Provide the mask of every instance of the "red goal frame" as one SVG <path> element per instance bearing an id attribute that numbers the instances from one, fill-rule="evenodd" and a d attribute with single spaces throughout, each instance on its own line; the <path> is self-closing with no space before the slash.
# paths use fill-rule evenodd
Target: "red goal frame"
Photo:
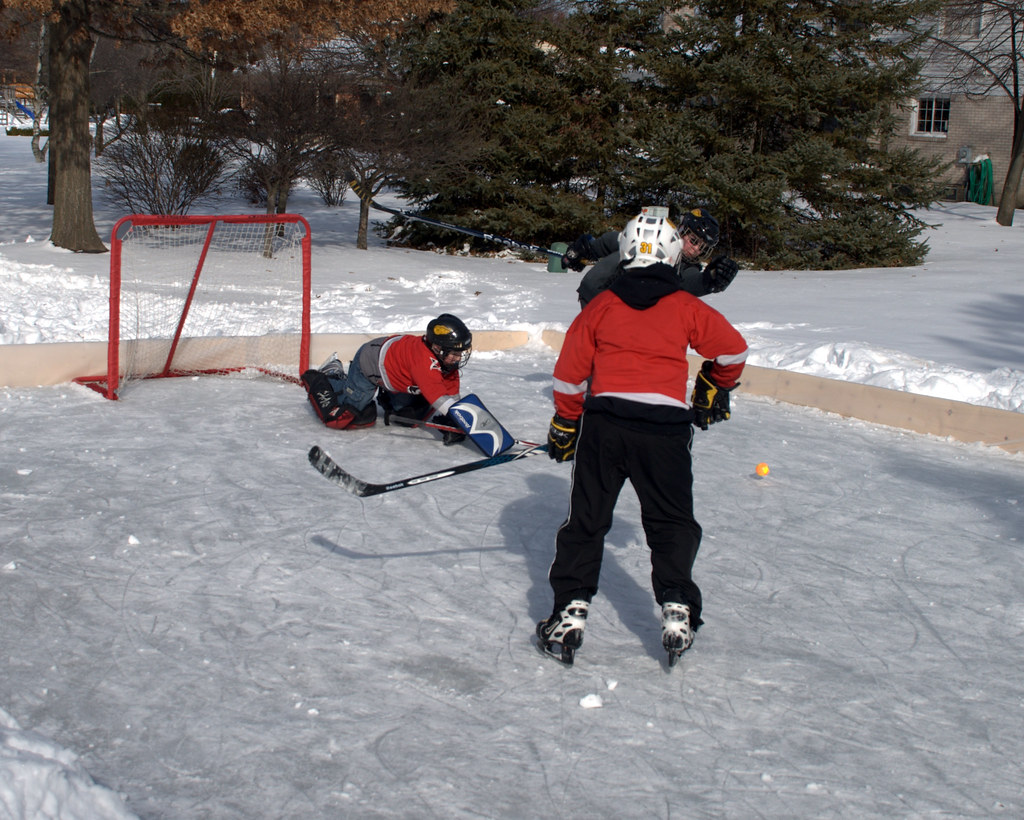
<path id="1" fill-rule="evenodd" d="M 110 255 L 109 321 L 106 374 L 78 377 L 74 381 L 94 389 L 108 399 L 116 400 L 125 381 L 205 374 L 223 374 L 248 369 L 297 382 L 297 376 L 309 368 L 311 291 L 311 230 L 305 218 L 296 214 L 254 215 L 212 215 L 178 216 L 143 214 L 132 214 L 119 220 L 112 230 Z M 300 281 L 292 284 L 301 289 L 301 315 L 295 354 L 289 353 L 288 373 L 256 361 L 239 361 L 210 367 L 190 368 L 177 366 L 176 357 L 184 339 L 183 334 L 197 291 L 202 285 L 204 267 L 218 228 L 231 225 L 264 226 L 264 253 L 254 255 L 254 260 L 260 257 L 273 258 L 272 239 L 282 230 L 301 232 L 300 246 L 301 268 Z M 160 344 L 166 346 L 166 357 L 160 352 L 163 364 L 148 372 L 128 373 L 124 353 L 127 345 L 140 340 L 127 338 L 122 329 L 122 300 L 124 284 L 123 243 L 135 230 L 159 228 L 177 229 L 187 226 L 206 226 L 205 238 L 202 242 L 186 293 L 175 296 L 183 299 L 181 313 L 170 339 L 162 338 Z M 243 279 L 246 272 L 240 270 L 238 278 Z"/>

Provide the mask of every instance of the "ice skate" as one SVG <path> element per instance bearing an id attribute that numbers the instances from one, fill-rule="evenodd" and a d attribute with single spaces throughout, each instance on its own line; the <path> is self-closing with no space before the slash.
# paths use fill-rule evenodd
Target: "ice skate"
<path id="1" fill-rule="evenodd" d="M 345 367 L 338 358 L 336 353 L 332 353 L 331 355 L 319 368 L 320 372 L 328 376 L 345 377 Z"/>
<path id="2" fill-rule="evenodd" d="M 668 653 L 668 663 L 670 667 L 675 665 L 682 653 L 691 646 L 694 632 L 691 623 L 689 606 L 676 602 L 669 602 L 663 603 L 662 612 L 662 642 L 665 649 Z"/>
<path id="3" fill-rule="evenodd" d="M 569 666 L 573 664 L 575 651 L 581 646 L 589 606 L 589 602 L 581 599 L 574 599 L 562 609 L 554 612 L 549 618 L 538 623 L 536 631 L 540 650 Z"/>

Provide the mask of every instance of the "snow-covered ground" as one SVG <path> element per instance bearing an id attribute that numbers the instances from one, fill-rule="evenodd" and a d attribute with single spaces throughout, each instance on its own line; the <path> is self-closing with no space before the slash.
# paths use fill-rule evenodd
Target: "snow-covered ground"
<path id="1" fill-rule="evenodd" d="M 1024 408 L 1024 217 L 1008 229 L 995 224 L 994 209 L 967 203 L 941 203 L 921 216 L 936 227 L 926 233 L 931 250 L 922 267 L 824 272 L 742 272 L 733 287 L 710 300 L 742 330 L 753 348 L 750 363 L 1018 411 Z M 369 252 L 354 250 L 357 204 L 352 196 L 340 209 L 325 209 L 311 192 L 301 191 L 293 198 L 294 208 L 311 222 L 314 241 L 314 332 L 369 332 L 419 329 L 437 306 L 454 309 L 474 329 L 567 327 L 576 311 L 576 274 L 550 275 L 541 266 L 502 259 L 463 258 L 385 248 L 375 236 Z M 0 137 L 0 271 L 4 285 L 0 314 L 0 344 L 8 344 L 105 339 L 108 305 L 106 278 L 108 255 L 75 255 L 49 246 L 50 209 L 45 205 L 46 166 L 35 164 L 25 138 Z M 120 216 L 98 193 L 95 199 L 97 229 L 105 239 Z M 230 199 L 218 208 L 237 213 L 252 210 Z"/>
<path id="2" fill-rule="evenodd" d="M 1024 817 L 1024 687 L 1023 458 L 999 450 L 912 435 L 736 393 L 732 420 L 696 437 L 696 503 L 705 536 L 695 574 L 705 593 L 705 625 L 676 669 L 665 670 L 636 498 L 623 491 L 583 649 L 571 670 L 540 656 L 531 645 L 532 625 L 551 608 L 546 572 L 567 500 L 569 467 L 536 458 L 361 501 L 322 479 L 305 461 L 316 442 L 359 476 L 380 481 L 475 459 L 469 444 L 445 449 L 431 432 L 382 428 L 346 434 L 323 429 L 294 385 L 236 377 L 145 383 L 115 404 L 81 387 L 0 388 L 0 659 L 0 818 L 587 817 Z M 755 363 L 1021 411 L 1024 406 L 1024 222 L 1001 229 L 990 208 L 951 202 L 929 212 L 931 254 L 919 268 L 836 272 L 742 272 L 731 289 L 708 299 L 743 330 Z M 417 330 L 440 311 L 453 311 L 474 328 L 565 329 L 575 314 L 575 277 L 505 258 L 467 258 L 388 248 L 376 237 L 366 253 L 354 249 L 356 203 L 328 210 L 306 191 L 293 204 L 313 224 L 314 332 Z M 49 246 L 44 166 L 34 164 L 26 139 L 0 137 L 0 344 L 102 339 L 107 315 L 106 255 L 74 255 Z M 517 350 L 474 354 L 464 380 L 518 436 L 537 439 L 547 430 L 554 353 L 537 341 Z M 97 226 L 104 237 L 121 214 L 96 195 Z M 761 460 L 772 466 L 766 479 L 752 473 Z"/>

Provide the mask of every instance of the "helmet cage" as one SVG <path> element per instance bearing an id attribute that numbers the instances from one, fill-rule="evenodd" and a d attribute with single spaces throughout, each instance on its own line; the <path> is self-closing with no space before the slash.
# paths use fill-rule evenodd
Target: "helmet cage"
<path id="1" fill-rule="evenodd" d="M 622 264 L 625 269 L 643 267 L 661 263 L 675 266 L 682 251 L 682 242 L 675 225 L 667 217 L 642 213 L 631 220 L 619 235 L 619 255 Z"/>
<path id="2" fill-rule="evenodd" d="M 706 240 L 695 232 L 685 228 L 680 231 L 685 244 L 681 255 L 689 261 L 692 262 L 709 253 L 716 244 Z M 688 253 L 686 241 L 689 240 L 689 248 L 694 249 Z"/>
<path id="3" fill-rule="evenodd" d="M 701 208 L 696 208 L 684 215 L 679 231 L 682 238 L 689 239 L 689 247 L 694 249 L 689 252 L 684 242 L 683 257 L 692 262 L 709 253 L 718 243 L 720 235 L 719 224 L 715 218 Z"/>
<path id="4" fill-rule="evenodd" d="M 434 343 L 430 348 L 440 366 L 442 373 L 447 374 L 461 369 L 467 365 L 470 359 L 472 350 L 468 347 L 461 349 L 449 347 L 445 348 Z M 457 360 L 452 359 L 455 355 L 459 355 Z"/>

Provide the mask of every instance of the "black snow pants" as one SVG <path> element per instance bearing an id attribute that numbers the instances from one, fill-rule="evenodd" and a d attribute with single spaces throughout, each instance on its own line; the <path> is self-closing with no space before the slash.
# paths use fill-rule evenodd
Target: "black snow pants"
<path id="1" fill-rule="evenodd" d="M 554 593 L 555 611 L 582 593 L 588 598 L 597 592 L 605 537 L 612 524 L 614 508 L 625 480 L 629 479 L 640 501 L 642 526 L 651 552 L 652 584 L 656 601 L 661 605 L 667 598 L 690 605 L 693 622 L 699 625 L 702 603 L 700 590 L 692 579 L 692 569 L 699 547 L 702 531 L 693 514 L 691 445 L 693 437 L 692 427 L 687 426 L 684 432 L 668 434 L 641 432 L 623 426 L 604 413 L 585 413 L 581 419 L 573 470 L 569 514 L 556 535 L 556 555 L 549 571 L 549 581 Z"/>

